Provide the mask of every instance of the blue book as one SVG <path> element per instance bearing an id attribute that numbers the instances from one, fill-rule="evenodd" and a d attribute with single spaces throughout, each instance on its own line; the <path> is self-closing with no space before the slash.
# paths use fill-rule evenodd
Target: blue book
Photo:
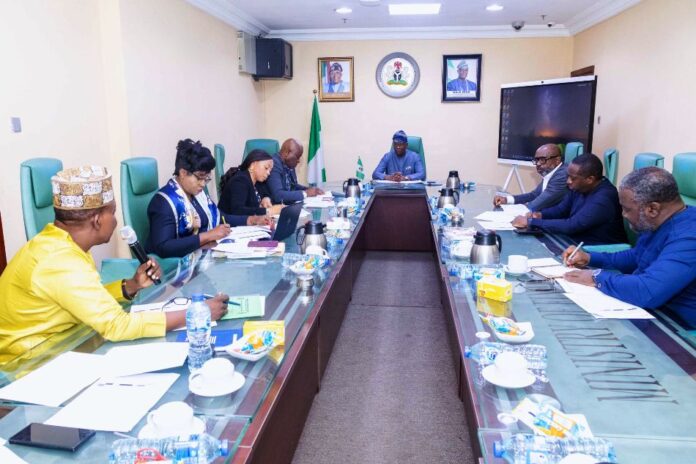
<path id="1" fill-rule="evenodd" d="M 211 343 L 216 347 L 223 347 L 232 344 L 237 339 L 241 338 L 243 335 L 243 328 L 234 328 L 236 329 L 214 330 L 211 331 Z M 188 342 L 187 333 L 183 331 L 177 335 L 176 342 Z"/>

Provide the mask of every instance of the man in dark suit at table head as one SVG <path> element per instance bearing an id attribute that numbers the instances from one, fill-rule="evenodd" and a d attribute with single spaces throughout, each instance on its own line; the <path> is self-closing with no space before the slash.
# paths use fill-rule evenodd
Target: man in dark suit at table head
<path id="1" fill-rule="evenodd" d="M 299 163 L 303 154 L 303 146 L 296 140 L 291 138 L 284 141 L 280 149 L 279 153 L 272 155 L 274 161 L 272 170 L 270 175 L 266 182 L 271 194 L 271 199 L 274 204 L 284 204 L 302 201 L 304 198 L 319 195 L 324 193 L 322 189 L 314 187 L 307 187 L 298 183 L 295 168 Z"/>
<path id="2" fill-rule="evenodd" d="M 603 176 L 603 165 L 595 154 L 584 154 L 575 158 L 567 168 L 567 184 L 570 191 L 558 205 L 516 217 L 511 224 L 516 228 L 536 227 L 546 232 L 563 234 L 578 242 L 582 241 L 587 245 L 623 243 L 627 242 L 617 190 L 610 181 Z"/>
<path id="3" fill-rule="evenodd" d="M 504 204 L 526 204 L 530 211 L 538 211 L 544 208 L 550 207 L 560 203 L 568 191 L 566 183 L 567 177 L 567 167 L 563 162 L 562 154 L 559 148 L 556 144 L 545 144 L 538 148 L 535 153 L 533 160 L 537 171 L 543 178 L 542 182 L 531 192 L 517 195 L 496 195 L 494 198 L 494 205 L 497 206 Z"/>

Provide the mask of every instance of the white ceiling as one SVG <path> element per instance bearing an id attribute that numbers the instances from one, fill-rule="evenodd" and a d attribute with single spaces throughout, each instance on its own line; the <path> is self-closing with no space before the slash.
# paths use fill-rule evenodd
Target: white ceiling
<path id="1" fill-rule="evenodd" d="M 571 35 L 612 16 L 638 3 L 641 0 L 381 0 L 379 6 L 371 7 L 362 6 L 358 0 L 187 0 L 191 3 L 236 27 L 250 33 L 283 37 L 289 40 L 404 38 L 404 33 L 409 31 L 408 38 L 463 37 L 554 36 Z M 387 4 L 392 3 L 427 3 L 436 1 L 442 4 L 440 14 L 435 16 L 389 16 Z M 526 21 L 526 27 L 518 33 L 509 24 L 518 20 Z M 494 2 L 505 7 L 500 12 L 488 12 L 485 7 Z M 344 16 L 336 14 L 333 10 L 343 6 L 352 8 L 352 13 Z M 547 27 L 548 22 L 555 23 L 553 27 Z M 543 21 L 540 15 L 547 15 Z"/>

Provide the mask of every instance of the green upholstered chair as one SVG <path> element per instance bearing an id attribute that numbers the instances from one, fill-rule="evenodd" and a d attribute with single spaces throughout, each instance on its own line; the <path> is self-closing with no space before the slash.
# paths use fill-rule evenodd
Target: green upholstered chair
<path id="1" fill-rule="evenodd" d="M 272 139 L 250 139 L 246 141 L 242 158 L 242 162 L 250 152 L 256 149 L 261 149 L 267 152 L 272 155 L 279 152 L 280 146 L 278 140 Z"/>
<path id="2" fill-rule="evenodd" d="M 696 206 L 696 153 L 684 153 L 676 154 L 673 160 L 673 174 L 677 182 L 682 198 L 687 205 Z"/>
<path id="3" fill-rule="evenodd" d="M 215 170 L 216 192 L 217 190 L 218 199 L 219 201 L 220 193 L 220 182 L 221 178 L 224 173 L 225 149 L 223 145 L 219 144 L 215 144 L 214 149 L 214 156 L 216 164 Z"/>
<path id="4" fill-rule="evenodd" d="M 424 147 L 422 139 L 420 136 L 408 136 L 408 149 L 415 152 L 419 154 L 423 165 L 424 169 L 425 178 L 427 179 L 427 171 L 425 158 L 424 151 Z"/>
<path id="5" fill-rule="evenodd" d="M 156 159 L 149 157 L 135 157 L 121 161 L 121 205 L 123 213 L 124 224 L 133 227 L 141 244 L 145 244 L 149 235 L 149 220 L 147 214 L 147 208 L 152 198 L 159 188 L 157 163 Z"/>
<path id="6" fill-rule="evenodd" d="M 62 162 L 54 158 L 32 158 L 21 163 L 20 177 L 21 197 L 26 239 L 29 240 L 42 230 L 46 224 L 54 221 L 55 217 L 53 205 L 51 177 L 64 168 Z"/>
<path id="7" fill-rule="evenodd" d="M 643 152 L 635 154 L 634 161 L 633 170 L 641 169 L 641 168 L 654 166 L 662 168 L 664 167 L 664 157 L 660 154 L 649 152 Z"/>
<path id="8" fill-rule="evenodd" d="M 618 168 L 619 151 L 615 148 L 610 148 L 604 151 L 604 161 L 605 175 L 615 186 L 617 182 Z"/>
<path id="9" fill-rule="evenodd" d="M 610 253 L 622 251 L 627 250 L 634 246 L 637 240 L 638 236 L 635 231 L 631 228 L 627 220 L 624 218 L 624 228 L 628 238 L 629 243 L 612 244 L 598 245 L 593 245 L 583 246 L 584 250 L 588 252 L 601 252 Z"/>
<path id="10" fill-rule="evenodd" d="M 584 145 L 579 142 L 569 142 L 565 147 L 564 157 L 564 161 L 567 165 L 574 159 L 578 156 L 584 153 Z"/>

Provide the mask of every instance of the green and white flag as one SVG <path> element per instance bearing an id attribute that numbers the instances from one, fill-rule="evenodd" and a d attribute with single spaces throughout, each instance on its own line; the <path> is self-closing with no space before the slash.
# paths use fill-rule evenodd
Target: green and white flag
<path id="1" fill-rule="evenodd" d="M 311 122 L 309 142 L 308 167 L 308 183 L 315 185 L 321 182 L 326 182 L 326 173 L 324 167 L 324 160 L 321 139 L 321 126 L 319 114 L 317 97 L 315 95 L 314 100 Z"/>
<path id="2" fill-rule="evenodd" d="M 364 180 L 365 175 L 364 174 L 364 169 L 362 161 L 360 157 L 358 159 L 356 173 L 356 178 L 361 181 Z"/>

